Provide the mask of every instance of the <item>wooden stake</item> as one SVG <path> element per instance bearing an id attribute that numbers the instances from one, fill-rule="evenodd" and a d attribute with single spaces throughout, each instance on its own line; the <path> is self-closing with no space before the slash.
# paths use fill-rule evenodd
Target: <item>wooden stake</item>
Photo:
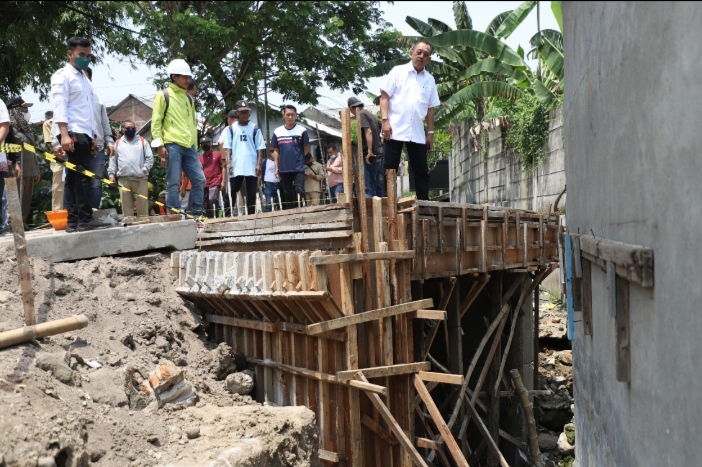
<path id="1" fill-rule="evenodd" d="M 13 330 L 0 333 L 0 349 L 32 340 L 84 328 L 88 325 L 88 318 L 83 314 L 71 317 L 44 323 L 36 324 Z"/>
<path id="2" fill-rule="evenodd" d="M 529 400 L 528 392 L 523 383 L 522 379 L 518 370 L 514 369 L 510 371 L 510 372 L 517 392 L 524 411 L 528 432 L 528 438 L 532 459 L 532 463 L 537 467 L 543 467 L 544 464 L 541 455 L 538 443 L 538 436 L 536 424 L 533 412 L 533 405 Z"/>
<path id="3" fill-rule="evenodd" d="M 24 221 L 21 214 L 21 208 L 18 191 L 16 178 L 12 175 L 5 179 L 7 196 L 7 210 L 11 223 L 14 240 L 15 250 L 19 274 L 22 300 L 26 326 L 36 325 L 36 319 L 34 307 L 34 301 L 31 282 L 30 265 L 28 257 L 24 228 Z"/>
<path id="4" fill-rule="evenodd" d="M 347 107 L 340 111 L 342 126 L 342 137 L 343 155 L 342 172 L 344 189 L 344 193 L 348 202 L 352 202 L 353 185 L 352 142 L 351 132 L 350 111 Z"/>

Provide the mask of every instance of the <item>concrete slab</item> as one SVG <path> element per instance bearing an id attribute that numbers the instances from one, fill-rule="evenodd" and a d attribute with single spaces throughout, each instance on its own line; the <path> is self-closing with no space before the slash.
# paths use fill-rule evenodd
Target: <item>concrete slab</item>
<path id="1" fill-rule="evenodd" d="M 61 262 L 70 261 L 159 249 L 171 249 L 182 250 L 195 248 L 197 233 L 197 228 L 193 219 L 173 222 L 118 227 L 86 232 L 67 233 L 63 231 L 46 230 L 32 231 L 26 233 L 28 255 L 35 257 L 40 257 L 52 262 Z M 0 241 L 0 249 L 9 248 L 14 248 L 12 235 L 6 235 Z"/>

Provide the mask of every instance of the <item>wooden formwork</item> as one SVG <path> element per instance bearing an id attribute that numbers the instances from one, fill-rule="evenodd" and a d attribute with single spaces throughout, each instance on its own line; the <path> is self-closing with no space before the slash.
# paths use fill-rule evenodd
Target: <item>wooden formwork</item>
<path id="1" fill-rule="evenodd" d="M 431 464 L 435 456 L 443 466 L 467 466 L 487 448 L 490 462 L 508 465 L 499 445 L 501 436 L 523 451 L 523 432 L 517 439 L 500 429 L 500 393 L 506 363 L 515 352 L 512 340 L 521 342 L 520 316 L 530 312 L 531 297 L 541 280 L 556 267 L 558 220 L 549 214 L 469 204 L 441 203 L 394 198 L 396 171 L 387 171 L 389 199 L 347 200 L 342 194 L 337 204 L 207 221 L 198 234 L 198 250 L 173 254 L 173 269 L 179 293 L 202 309 L 212 339 L 227 343 L 246 356 L 249 366 L 255 370 L 255 399 L 281 405 L 305 405 L 315 412 L 320 434 L 320 457 L 326 465 L 404 467 Z M 349 110 L 342 112 L 344 191 L 350 194 L 353 177 L 357 192 L 364 193 L 363 175 L 352 170 Z M 465 353 L 462 342 L 476 333 L 465 326 L 483 291 L 489 291 L 489 310 L 474 318 L 483 330 L 481 319 L 487 319 L 488 329 L 480 341 L 467 343 Z M 484 440 L 474 451 L 468 446 L 468 425 L 472 419 Z M 443 280 L 438 300 L 423 297 L 428 284 Z M 451 361 L 438 361 L 431 352 L 441 340 Z M 355 165 L 360 168 L 364 161 L 359 149 Z M 475 408 L 485 411 L 485 423 Z M 509 276 L 502 287 L 502 271 Z M 464 353 L 471 365 L 463 365 Z"/>

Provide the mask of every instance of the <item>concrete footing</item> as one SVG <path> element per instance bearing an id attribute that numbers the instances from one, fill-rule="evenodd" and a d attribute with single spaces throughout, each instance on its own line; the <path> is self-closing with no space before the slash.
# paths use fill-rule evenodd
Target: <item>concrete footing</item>
<path id="1" fill-rule="evenodd" d="M 160 249 L 170 249 L 181 250 L 195 248 L 197 232 L 196 223 L 192 220 L 185 220 L 172 222 L 137 225 L 84 232 L 67 233 L 63 231 L 45 230 L 26 232 L 27 248 L 28 254 L 32 257 L 40 257 L 51 262 L 62 262 Z M 13 248 L 13 239 L 12 235 L 6 235 L 0 241 L 0 249 Z"/>

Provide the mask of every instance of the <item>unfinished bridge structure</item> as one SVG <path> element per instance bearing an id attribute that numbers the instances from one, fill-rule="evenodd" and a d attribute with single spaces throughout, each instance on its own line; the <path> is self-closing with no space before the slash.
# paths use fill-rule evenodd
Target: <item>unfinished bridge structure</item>
<path id="1" fill-rule="evenodd" d="M 356 200 L 341 196 L 337 204 L 210 220 L 198 232 L 197 249 L 172 253 L 172 263 L 179 294 L 198 307 L 209 327 L 209 338 L 227 343 L 246 356 L 249 368 L 255 371 L 255 400 L 281 405 L 305 405 L 315 412 L 320 434 L 320 458 L 325 465 L 370 466 L 479 465 L 486 457 L 489 465 L 522 465 L 522 459 L 539 456 L 530 404 L 539 349 L 535 347 L 533 297 L 541 281 L 557 267 L 559 225 L 555 215 L 487 206 L 396 198 L 395 171 L 388 171 L 388 197 Z M 364 193 L 363 174 L 353 173 L 349 111 L 342 112 L 345 193 L 351 193 L 354 180 L 357 192 Z M 356 155 L 357 166 L 363 163 L 360 153 Z"/>

